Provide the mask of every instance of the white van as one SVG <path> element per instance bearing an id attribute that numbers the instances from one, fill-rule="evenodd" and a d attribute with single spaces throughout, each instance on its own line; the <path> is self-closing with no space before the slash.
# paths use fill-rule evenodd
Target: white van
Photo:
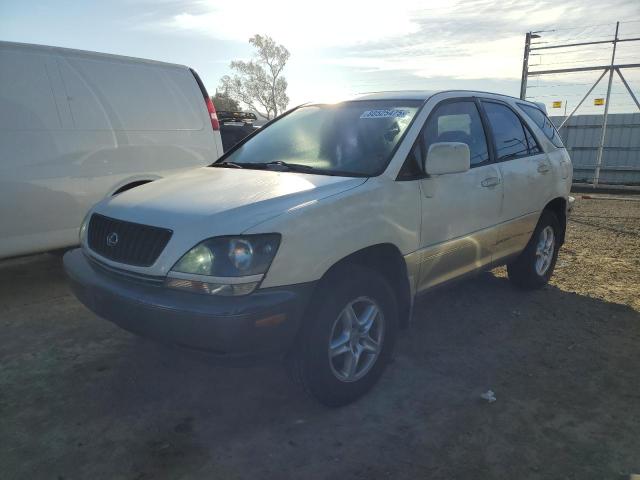
<path id="1" fill-rule="evenodd" d="M 45 46 L 0 42 L 0 258 L 64 248 L 78 244 L 78 231 L 83 218 L 91 206 L 102 199 L 175 172 L 212 163 L 223 151 L 215 109 L 196 73 L 188 67 L 147 60 Z"/>
<path id="2" fill-rule="evenodd" d="M 295 380 L 322 402 L 333 407 L 353 401 L 374 385 L 390 357 L 398 329 L 408 325 L 414 299 L 431 288 L 506 263 L 510 280 L 520 288 L 540 288 L 550 280 L 564 236 L 570 205 L 571 161 L 552 123 L 536 105 L 515 98 L 481 92 L 447 91 L 443 92 L 381 92 L 334 105 L 308 104 L 290 111 L 233 147 L 217 163 L 106 199 L 92 209 L 81 230 L 81 248 L 67 253 L 63 260 L 75 294 L 95 313 L 133 332 L 165 342 L 203 350 L 226 360 L 283 353 Z"/>

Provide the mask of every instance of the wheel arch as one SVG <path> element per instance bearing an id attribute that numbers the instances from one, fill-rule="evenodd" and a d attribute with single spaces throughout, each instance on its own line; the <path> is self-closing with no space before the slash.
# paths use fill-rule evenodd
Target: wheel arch
<path id="1" fill-rule="evenodd" d="M 390 243 L 383 243 L 367 247 L 352 253 L 333 264 L 325 273 L 319 281 L 325 281 L 338 271 L 348 265 L 357 265 L 374 270 L 386 278 L 394 292 L 398 306 L 398 316 L 400 327 L 405 327 L 409 325 L 412 304 L 411 291 L 407 269 L 406 261 L 397 246 Z"/>
<path id="2" fill-rule="evenodd" d="M 550 211 L 556 215 L 560 224 L 559 241 L 560 246 L 564 243 L 565 239 L 567 220 L 567 200 L 562 197 L 557 197 L 547 203 L 543 210 L 544 211 Z"/>
<path id="3" fill-rule="evenodd" d="M 124 192 L 145 184 L 150 183 L 156 179 L 139 179 L 137 180 L 130 181 L 118 187 L 112 192 L 108 196 L 114 196 Z"/>

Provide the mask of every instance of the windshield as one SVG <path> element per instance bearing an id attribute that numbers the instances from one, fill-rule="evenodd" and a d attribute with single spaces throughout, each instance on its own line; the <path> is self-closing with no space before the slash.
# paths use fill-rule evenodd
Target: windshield
<path id="1" fill-rule="evenodd" d="M 313 105 L 300 107 L 267 127 L 224 158 L 222 162 L 257 168 L 257 164 L 282 163 L 305 167 L 310 173 L 318 173 L 369 176 L 377 175 L 382 172 L 422 103 L 418 101 L 404 100 L 385 101 L 355 101 L 332 105 Z"/>

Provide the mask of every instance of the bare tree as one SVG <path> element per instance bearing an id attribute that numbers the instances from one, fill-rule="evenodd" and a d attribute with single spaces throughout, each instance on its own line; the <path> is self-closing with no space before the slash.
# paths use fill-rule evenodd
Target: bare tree
<path id="1" fill-rule="evenodd" d="M 283 45 L 279 45 L 269 36 L 254 35 L 249 41 L 256 49 L 255 58 L 248 62 L 240 61 L 231 61 L 230 69 L 237 71 L 232 76 L 226 75 L 221 79 L 221 90 L 228 92 L 229 96 L 254 110 L 260 115 L 268 119 L 273 118 L 286 109 L 289 101 L 286 91 L 288 85 L 286 80 L 281 74 L 291 54 Z"/>

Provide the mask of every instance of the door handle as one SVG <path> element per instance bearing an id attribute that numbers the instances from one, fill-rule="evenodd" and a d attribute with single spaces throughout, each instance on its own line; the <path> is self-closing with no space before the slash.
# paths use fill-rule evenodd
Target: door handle
<path id="1" fill-rule="evenodd" d="M 484 187 L 493 187 L 499 185 L 501 181 L 499 177 L 489 177 L 482 180 L 481 185 Z"/>
<path id="2" fill-rule="evenodd" d="M 550 170 L 550 166 L 548 164 L 544 163 L 540 163 L 537 168 L 537 171 L 540 173 L 546 173 Z"/>

